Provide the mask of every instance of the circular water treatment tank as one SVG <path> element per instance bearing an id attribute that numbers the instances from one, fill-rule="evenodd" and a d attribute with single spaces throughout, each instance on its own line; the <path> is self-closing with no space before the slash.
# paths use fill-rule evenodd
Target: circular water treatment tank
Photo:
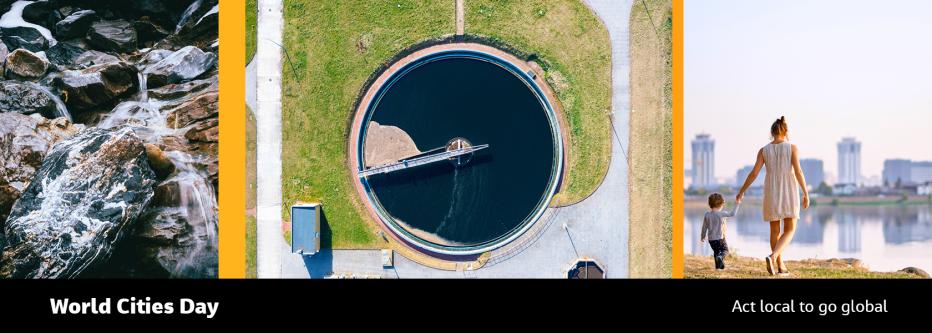
<path id="1" fill-rule="evenodd" d="M 381 85 L 369 88 L 378 90 L 367 105 L 357 140 L 358 172 L 369 168 L 396 163 L 409 167 L 359 178 L 367 190 L 365 196 L 386 226 L 409 243 L 430 251 L 445 254 L 476 254 L 498 247 L 516 238 L 533 224 L 546 208 L 555 190 L 562 167 L 562 142 L 556 117 L 551 105 L 531 76 L 512 63 L 487 53 L 463 50 L 432 53 L 412 61 L 393 73 Z M 489 146 L 471 153 L 418 166 L 404 164 L 419 157 L 481 145 Z"/>

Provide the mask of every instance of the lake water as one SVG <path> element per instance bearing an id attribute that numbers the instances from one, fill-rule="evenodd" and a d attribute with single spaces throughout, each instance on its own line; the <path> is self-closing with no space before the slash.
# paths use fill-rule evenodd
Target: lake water
<path id="1" fill-rule="evenodd" d="M 475 145 L 488 144 L 489 148 L 479 151 L 467 165 L 459 167 L 443 162 L 370 177 L 369 182 L 380 205 L 403 227 L 429 242 L 449 246 L 476 246 L 500 239 L 523 225 L 542 203 L 554 168 L 554 142 L 545 108 L 521 78 L 493 63 L 467 58 L 447 58 L 426 63 L 406 73 L 391 86 L 379 101 L 372 114 L 372 120 L 384 125 L 396 126 L 408 133 L 421 152 L 442 146 L 455 137 L 465 138 Z"/>
<path id="2" fill-rule="evenodd" d="M 912 265 L 932 273 L 932 212 L 929 205 L 828 206 L 823 205 L 802 210 L 793 242 L 784 252 L 785 259 L 801 259 L 858 258 L 871 269 L 877 271 L 895 271 Z M 738 216 L 729 220 L 726 239 L 732 251 L 739 255 L 762 258 L 771 252 L 769 242 L 769 223 L 762 221 L 761 207 L 747 204 L 741 207 Z M 712 255 L 708 243 L 699 244 L 699 234 L 704 214 L 707 210 L 699 207 L 690 207 L 685 210 L 684 249 L 689 254 Z M 730 203 L 726 209 L 732 208 Z"/>

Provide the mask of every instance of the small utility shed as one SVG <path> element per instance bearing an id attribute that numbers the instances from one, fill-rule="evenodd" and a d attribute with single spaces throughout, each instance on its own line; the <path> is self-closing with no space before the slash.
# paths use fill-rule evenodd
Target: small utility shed
<path id="1" fill-rule="evenodd" d="M 292 231 L 291 235 L 292 245 L 292 252 L 304 255 L 312 255 L 318 253 L 320 249 L 320 213 L 321 207 L 319 203 L 300 203 L 291 207 L 291 223 Z"/>

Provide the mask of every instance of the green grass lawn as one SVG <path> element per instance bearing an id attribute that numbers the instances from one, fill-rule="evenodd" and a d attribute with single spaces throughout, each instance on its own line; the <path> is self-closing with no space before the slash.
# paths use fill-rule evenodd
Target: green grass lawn
<path id="1" fill-rule="evenodd" d="M 600 184 L 606 173 L 611 155 L 611 127 L 609 115 L 611 108 L 611 57 L 608 33 L 595 14 L 579 0 L 534 0 L 528 1 L 470 0 L 465 2 L 466 18 L 466 34 L 485 36 L 513 47 L 535 58 L 545 71 L 547 81 L 556 92 L 562 105 L 569 129 L 563 129 L 570 132 L 567 176 L 555 201 L 559 206 L 578 202 L 593 192 Z"/>
<path id="2" fill-rule="evenodd" d="M 366 80 L 383 64 L 405 48 L 422 41 L 450 36 L 455 32 L 454 0 L 417 1 L 413 0 L 376 1 L 350 0 L 337 3 L 326 1 L 286 2 L 285 7 L 285 29 L 283 37 L 287 53 L 283 70 L 283 217 L 289 219 L 288 207 L 298 201 L 322 202 L 326 221 L 322 231 L 325 235 L 322 246 L 336 248 L 374 248 L 383 241 L 375 235 L 376 227 L 366 222 L 362 206 L 352 186 L 346 163 L 348 127 L 356 101 Z M 610 107 L 610 52 L 607 32 L 591 11 L 577 0 L 539 1 L 526 2 L 466 0 L 466 33 L 487 37 L 495 42 L 515 48 L 524 55 L 537 59 L 560 98 L 570 125 L 571 140 L 569 176 L 565 181 L 561 203 L 571 203 L 584 198 L 598 186 L 604 176 L 610 156 L 611 139 L 608 114 Z"/>
<path id="3" fill-rule="evenodd" d="M 327 220 L 322 232 L 331 234 L 330 242 L 326 236 L 321 247 L 346 248 L 370 248 L 382 241 L 374 234 L 374 226 L 367 223 L 347 170 L 346 147 L 348 128 L 356 99 L 366 79 L 384 62 L 411 44 L 454 32 L 454 1 L 426 1 L 406 0 L 384 1 L 353 0 L 349 1 L 306 1 L 285 3 L 285 28 L 283 40 L 292 60 L 297 78 L 286 58 L 283 70 L 283 213 L 287 220 L 290 213 L 288 207 L 297 201 L 321 201 Z"/>
<path id="4" fill-rule="evenodd" d="M 245 39 L 246 47 L 246 60 L 247 64 L 251 61 L 254 56 L 256 51 L 257 29 L 257 15 L 258 9 L 257 4 L 257 0 L 246 0 L 245 7 L 246 5 L 246 35 Z"/>

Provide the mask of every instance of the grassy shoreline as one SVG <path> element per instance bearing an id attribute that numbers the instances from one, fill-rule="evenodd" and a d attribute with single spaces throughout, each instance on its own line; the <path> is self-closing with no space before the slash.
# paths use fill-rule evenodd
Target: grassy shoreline
<path id="1" fill-rule="evenodd" d="M 900 279 L 923 278 L 919 275 L 900 271 L 896 272 L 875 272 L 861 266 L 857 261 L 842 259 L 831 259 L 823 260 L 811 259 L 792 261 L 786 261 L 787 268 L 792 272 L 789 276 L 770 276 L 766 271 L 764 260 L 759 258 L 753 258 L 730 255 L 726 258 L 726 270 L 715 270 L 712 256 L 698 256 L 686 254 L 685 259 L 685 278 L 690 279 L 735 278 L 739 279 L 746 278 L 771 278 L 856 279 L 860 278 L 881 279 Z"/>
<path id="2" fill-rule="evenodd" d="M 632 6 L 630 22 L 631 90 L 629 177 L 630 229 L 629 244 L 630 276 L 634 278 L 658 278 L 671 276 L 672 246 L 672 156 L 672 57 L 672 4 L 670 0 L 651 0 L 643 2 L 635 2 Z"/>

